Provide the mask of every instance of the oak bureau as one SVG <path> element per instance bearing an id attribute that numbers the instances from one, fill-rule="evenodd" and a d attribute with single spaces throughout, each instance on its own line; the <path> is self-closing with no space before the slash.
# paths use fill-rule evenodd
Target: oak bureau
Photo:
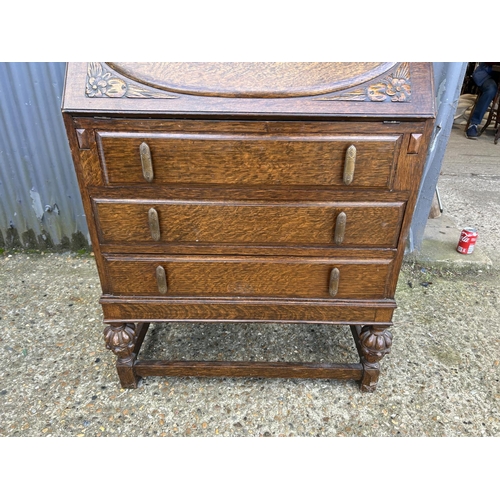
<path id="1" fill-rule="evenodd" d="M 117 356 L 117 369 L 122 387 L 134 388 L 144 376 L 216 376 L 334 378 L 359 380 L 363 391 L 375 391 L 379 374 L 379 362 L 390 349 L 395 290 L 434 121 L 434 95 L 431 63 L 91 63 L 68 63 L 62 108 L 101 282 L 105 345 Z M 167 321 L 298 322 L 349 325 L 360 357 L 358 364 L 221 361 L 140 360 L 139 352 L 150 323 Z"/>

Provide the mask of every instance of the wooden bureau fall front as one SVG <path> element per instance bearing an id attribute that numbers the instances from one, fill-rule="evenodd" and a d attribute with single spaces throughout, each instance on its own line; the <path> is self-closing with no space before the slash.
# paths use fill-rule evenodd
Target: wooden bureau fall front
<path id="1" fill-rule="evenodd" d="M 122 387 L 134 388 L 143 376 L 236 376 L 359 379 L 362 391 L 375 391 L 382 357 L 391 349 L 392 337 L 389 331 L 395 306 L 394 294 L 435 116 L 431 63 L 68 63 L 63 104 L 63 112 L 102 288 L 106 346 L 117 355 L 117 368 Z M 167 321 L 298 322 L 350 325 L 361 362 L 349 364 L 319 363 L 141 360 L 138 355 L 150 323 Z"/>

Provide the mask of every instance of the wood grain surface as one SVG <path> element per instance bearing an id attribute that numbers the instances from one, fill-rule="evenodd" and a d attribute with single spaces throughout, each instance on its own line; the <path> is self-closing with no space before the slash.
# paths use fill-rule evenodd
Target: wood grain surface
<path id="1" fill-rule="evenodd" d="M 202 361 L 168 361 L 162 360 L 158 361 L 140 360 L 135 364 L 135 372 L 141 376 L 184 376 L 207 377 L 263 377 L 286 378 L 328 378 L 361 380 L 363 373 L 363 367 L 361 363 L 351 364 L 310 363 L 274 362 L 242 362 Z"/>
<path id="2" fill-rule="evenodd" d="M 138 295 L 157 296 L 161 295 L 156 278 L 156 268 L 161 265 L 165 270 L 168 287 L 167 296 L 232 297 L 268 297 L 329 298 L 329 286 L 330 272 L 334 267 L 340 270 L 340 278 L 336 299 L 376 299 L 385 298 L 386 283 L 390 272 L 391 261 L 368 261 L 320 259 L 239 257 L 209 257 L 203 258 L 175 256 L 161 258 L 137 256 L 106 256 L 106 270 L 110 283 L 109 293 L 117 295 Z"/>
<path id="3" fill-rule="evenodd" d="M 343 176 L 346 151 L 351 145 L 355 145 L 357 150 L 354 178 L 350 187 L 388 188 L 396 157 L 396 152 L 401 136 L 364 136 L 360 135 L 340 136 L 258 137 L 247 135 L 240 136 L 200 134 L 122 134 L 99 132 L 97 138 L 105 177 L 110 185 L 147 184 L 142 171 L 139 148 L 144 141 L 150 148 L 154 174 L 153 184 L 187 183 L 198 184 L 281 185 L 344 186 Z"/>
<path id="4" fill-rule="evenodd" d="M 392 67 L 380 76 L 368 75 L 371 79 L 348 89 L 336 91 L 326 96 L 338 96 L 351 90 L 362 90 L 367 98 L 361 101 L 353 100 L 348 97 L 337 100 L 322 100 L 324 95 L 314 95 L 281 97 L 271 96 L 262 98 L 255 96 L 243 97 L 223 97 L 211 95 L 192 95 L 164 90 L 138 82 L 138 78 L 134 80 L 115 71 L 104 63 L 96 63 L 102 66 L 93 76 L 92 63 L 68 62 L 65 91 L 62 104 L 64 111 L 82 115 L 101 116 L 105 114 L 123 113 L 128 116 L 179 116 L 224 118 L 230 116 L 234 117 L 294 119 L 322 119 L 354 117 L 374 117 L 433 118 L 435 114 L 435 103 L 431 63 L 419 62 L 409 63 L 409 72 L 411 95 L 409 100 L 397 101 L 398 95 L 389 96 L 386 91 L 401 82 Z M 90 88 L 97 83 L 89 78 L 100 79 L 104 92 L 93 93 Z M 353 84 L 348 82 L 355 75 L 347 73 L 347 87 Z M 377 97 L 385 93 L 385 98 L 382 103 Z M 307 73 L 302 72 L 300 78 L 308 79 Z M 217 87 L 217 82 L 213 81 L 209 85 Z M 371 87 L 376 91 L 370 95 Z M 109 74 L 106 79 L 101 77 Z"/>
<path id="5" fill-rule="evenodd" d="M 392 315 L 396 305 L 394 300 L 386 299 L 377 301 L 359 300 L 351 300 L 275 299 L 236 298 L 226 299 L 214 297 L 210 299 L 203 298 L 133 297 L 103 295 L 100 300 L 102 307 L 105 321 L 110 322 L 122 321 L 140 322 L 145 321 L 160 322 L 164 321 L 243 322 L 310 323 L 345 324 L 391 324 Z"/>
<path id="6" fill-rule="evenodd" d="M 167 91 L 197 95 L 221 97 L 255 97 L 262 98 L 308 96 L 329 93 L 361 84 L 379 76 L 394 67 L 397 63 L 369 62 L 283 62 L 279 63 L 269 62 L 137 62 L 114 62 L 107 64 L 118 73 L 140 83 Z"/>
<path id="7" fill-rule="evenodd" d="M 203 243 L 220 244 L 243 243 L 251 246 L 262 244 L 313 245 L 358 246 L 388 248 L 396 248 L 404 206 L 402 202 L 376 205 L 367 203 L 287 203 L 276 204 L 229 201 L 220 202 L 162 201 L 93 200 L 101 244 L 146 244 L 155 242 L 149 224 L 149 210 L 154 209 L 159 221 L 159 242 Z M 337 245 L 333 240 L 339 213 L 345 214 L 346 221 L 343 241 Z"/>

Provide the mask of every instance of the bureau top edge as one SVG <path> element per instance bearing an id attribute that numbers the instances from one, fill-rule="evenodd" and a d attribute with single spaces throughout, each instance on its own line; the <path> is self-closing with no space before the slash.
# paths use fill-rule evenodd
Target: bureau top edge
<path id="1" fill-rule="evenodd" d="M 136 111 L 125 111 L 117 112 L 94 109 L 87 110 L 64 108 L 62 112 L 75 118 L 106 119 L 126 119 L 135 120 L 148 119 L 171 120 L 212 120 L 235 121 L 256 121 L 260 120 L 275 121 L 315 121 L 332 122 L 336 121 L 351 122 L 368 121 L 377 122 L 396 123 L 413 121 L 423 121 L 435 119 L 435 114 L 376 115 L 360 114 L 300 114 L 296 112 L 287 114 L 281 113 L 247 113 L 197 112 L 190 112 Z"/>
<path id="2" fill-rule="evenodd" d="M 435 101 L 431 63 L 375 63 L 367 69 L 368 63 L 296 63 L 290 70 L 281 68 L 284 63 L 229 63 L 221 69 L 217 66 L 224 63 L 214 63 L 217 80 L 211 81 L 209 67 L 195 68 L 198 73 L 188 66 L 183 66 L 175 79 L 165 72 L 171 63 L 148 63 L 168 65 L 147 72 L 140 63 L 67 63 L 62 111 L 71 115 L 128 116 L 236 118 L 253 119 L 260 118 L 285 119 L 335 119 L 348 117 L 365 119 L 377 117 L 388 120 L 404 118 L 427 119 L 435 117 Z M 248 78 L 256 68 L 251 64 L 267 64 L 263 70 L 270 82 L 260 84 L 258 77 Z M 334 64 L 348 64 L 349 75 L 340 74 Z M 312 73 L 300 75 L 300 65 L 306 65 Z M 332 81 L 327 80 L 331 73 Z"/>

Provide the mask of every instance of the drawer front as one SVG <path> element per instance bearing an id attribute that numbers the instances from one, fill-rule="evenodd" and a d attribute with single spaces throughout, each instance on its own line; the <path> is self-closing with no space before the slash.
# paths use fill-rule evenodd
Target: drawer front
<path id="1" fill-rule="evenodd" d="M 327 259 L 285 258 L 280 259 L 237 257 L 226 258 L 220 257 L 199 259 L 192 257 L 172 257 L 157 259 L 141 257 L 127 259 L 109 255 L 104 259 L 110 288 L 104 293 L 121 296 L 208 297 L 262 297 L 328 299 L 381 299 L 385 297 L 386 285 L 392 265 L 391 260 L 356 261 Z"/>
<path id="2" fill-rule="evenodd" d="M 345 186 L 345 169 L 352 169 L 351 179 L 348 185 L 352 188 L 367 188 L 390 189 L 402 135 L 321 135 L 279 136 L 252 135 L 157 133 L 146 134 L 118 132 L 97 132 L 97 139 L 105 181 L 108 185 L 161 184 L 278 185 L 323 186 Z"/>
<path id="3" fill-rule="evenodd" d="M 112 200 L 98 200 L 93 200 L 100 241 L 104 244 L 128 244 L 179 243 L 268 245 L 272 244 L 301 245 L 333 245 L 341 247 L 361 246 L 366 247 L 396 248 L 405 204 L 401 202 L 372 204 L 366 203 L 288 203 L 274 204 L 243 202 L 214 202 L 142 200 L 138 201 Z"/>

